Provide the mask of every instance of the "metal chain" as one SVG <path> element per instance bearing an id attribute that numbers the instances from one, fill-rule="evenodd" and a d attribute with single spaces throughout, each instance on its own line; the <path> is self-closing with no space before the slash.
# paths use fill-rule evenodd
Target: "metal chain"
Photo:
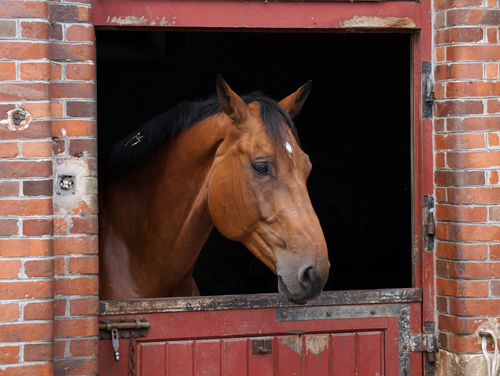
<path id="1" fill-rule="evenodd" d="M 131 335 L 130 340 L 130 348 L 129 353 L 130 351 L 129 370 L 129 376 L 135 376 L 135 350 L 133 338 L 133 335 Z"/>

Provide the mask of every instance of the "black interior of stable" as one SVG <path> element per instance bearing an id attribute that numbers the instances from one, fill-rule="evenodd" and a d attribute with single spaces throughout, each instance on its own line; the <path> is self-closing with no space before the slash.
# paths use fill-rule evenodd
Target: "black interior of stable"
<path id="1" fill-rule="evenodd" d="M 322 225 L 328 245 L 331 270 L 326 290 L 341 290 L 412 287 L 411 207 L 411 75 L 410 34 L 268 33 L 151 32 L 98 30 L 96 35 L 97 49 L 99 155 L 101 164 L 105 162 L 112 145 L 150 118 L 165 111 L 182 100 L 193 100 L 214 94 L 216 74 L 220 73 L 236 93 L 243 94 L 258 90 L 278 100 L 291 93 L 308 80 L 313 79 L 313 89 L 300 115 L 295 119 L 303 148 L 309 155 L 314 167 L 308 183 L 311 199 Z M 195 279 L 202 295 L 238 294 L 277 292 L 276 277 L 242 245 L 225 239 L 215 229 L 201 253 L 195 271 Z"/>

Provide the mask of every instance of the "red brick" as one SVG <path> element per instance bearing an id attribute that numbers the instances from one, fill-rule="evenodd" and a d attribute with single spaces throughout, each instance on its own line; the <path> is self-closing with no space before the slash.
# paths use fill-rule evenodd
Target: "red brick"
<path id="1" fill-rule="evenodd" d="M 21 63 L 20 66 L 21 80 L 50 80 L 50 63 L 36 63 Z M 50 105 L 47 101 L 46 106 Z M 30 107 L 30 105 L 28 102 L 27 106 Z M 32 112 L 33 117 L 39 117 L 35 116 Z"/>
<path id="2" fill-rule="evenodd" d="M 40 302 L 38 303 L 27 303 L 24 308 L 24 320 L 51 320 L 54 316 L 54 304 L 51 302 Z"/>
<path id="3" fill-rule="evenodd" d="M 66 23 L 73 22 L 91 22 L 91 8 L 82 6 L 61 4 L 52 4 L 50 7 L 50 17 L 51 21 L 56 22 L 62 22 Z"/>
<path id="4" fill-rule="evenodd" d="M 92 375 L 97 374 L 97 358 L 71 358 L 59 360 L 54 360 L 54 375 L 74 376 L 77 375 Z"/>
<path id="5" fill-rule="evenodd" d="M 29 127 L 23 130 L 18 130 L 14 132 L 7 129 L 7 124 L 0 124 L 0 139 L 6 140 L 9 139 L 35 138 L 51 137 L 51 132 L 50 123 L 47 121 L 32 121 Z"/>
<path id="6" fill-rule="evenodd" d="M 16 78 L 16 69 L 15 62 L 0 62 L 0 81 L 9 80 L 15 80 Z"/>
<path id="7" fill-rule="evenodd" d="M 46 1 L 31 1 L 27 2 L 25 1 L 19 0 L 17 1 L 9 1 L 4 3 L 0 9 L 0 17 L 21 18 L 45 18 L 48 14 L 48 5 Z"/>
<path id="8" fill-rule="evenodd" d="M 447 190 L 444 188 L 438 188 L 440 187 L 436 188 L 436 201 L 439 202 L 446 202 L 447 200 Z"/>
<path id="9" fill-rule="evenodd" d="M 51 25 L 50 23 L 49 34 L 49 39 L 52 40 L 62 41 L 63 37 L 63 33 L 62 26 L 61 24 L 52 23 Z"/>
<path id="10" fill-rule="evenodd" d="M 465 316 L 498 316 L 498 312 L 500 312 L 500 299 L 493 299 L 450 299 L 449 302 L 450 310 L 450 314 L 454 315 Z M 476 340 L 477 343 L 477 337 Z"/>
<path id="11" fill-rule="evenodd" d="M 19 182 L 15 181 L 0 181 L 0 197 L 18 196 L 19 194 Z"/>
<path id="12" fill-rule="evenodd" d="M 450 223 L 448 227 L 449 229 L 449 235 L 452 240 L 465 241 L 498 241 L 500 238 L 500 226 L 471 225 L 459 224 Z"/>
<path id="13" fill-rule="evenodd" d="M 441 242 L 437 242 L 436 249 L 436 257 L 441 258 L 451 259 L 458 260 L 486 260 L 488 253 L 487 244 L 478 244 L 456 243 L 448 243 L 439 241 Z M 500 258 L 500 252 L 499 254 L 499 260 Z"/>
<path id="14" fill-rule="evenodd" d="M 488 281 L 459 281 L 440 278 L 436 278 L 436 293 L 439 295 L 443 295 L 459 297 L 488 297 Z"/>
<path id="15" fill-rule="evenodd" d="M 66 28 L 66 41 L 83 41 L 94 42 L 94 36 L 93 29 L 92 25 L 72 25 Z"/>
<path id="16" fill-rule="evenodd" d="M 491 147 L 500 146 L 500 142 L 499 135 L 500 134 L 496 133 L 491 132 L 493 133 L 488 133 L 488 146 Z"/>
<path id="17" fill-rule="evenodd" d="M 46 177 L 52 175 L 52 161 L 0 161 L 0 178 L 30 177 Z"/>
<path id="18" fill-rule="evenodd" d="M 14 158 L 18 156 L 18 143 L 16 142 L 3 142 L 5 143 L 0 143 L 0 158 Z"/>
<path id="19" fill-rule="evenodd" d="M 500 82 L 484 81 L 474 81 L 470 82 L 451 82 L 447 83 L 447 87 L 446 94 L 447 98 L 458 97 L 477 97 L 496 96 L 500 95 Z"/>
<path id="20" fill-rule="evenodd" d="M 445 98 L 445 83 L 435 83 L 434 86 L 434 97 L 437 99 L 441 99 Z"/>
<path id="21" fill-rule="evenodd" d="M 496 26 L 500 24 L 500 10 L 483 10 L 471 9 L 469 10 L 461 9 L 459 10 L 449 10 L 447 13 L 447 26 L 465 25 L 467 26 L 476 24 L 477 25 L 489 25 Z"/>
<path id="22" fill-rule="evenodd" d="M 452 79 L 481 79 L 483 76 L 483 68 L 481 63 L 473 63 L 469 64 L 452 64 L 436 65 L 434 72 L 436 81 Z"/>
<path id="23" fill-rule="evenodd" d="M 52 83 L 51 87 L 52 97 L 53 98 L 94 98 L 95 94 L 95 87 L 93 83 L 86 83 L 66 82 L 61 83 Z"/>
<path id="24" fill-rule="evenodd" d="M 491 185 L 497 185 L 499 182 L 499 175 L 498 171 L 490 171 L 490 174 L 488 183 Z"/>
<path id="25" fill-rule="evenodd" d="M 23 103 L 23 108 L 27 110 L 32 116 L 33 118 L 46 117 L 50 117 L 51 115 L 51 103 L 49 102 L 30 102 L 28 103 Z"/>
<path id="26" fill-rule="evenodd" d="M 453 334 L 449 334 L 449 350 L 455 352 L 476 352 L 481 351 L 481 346 L 476 336 L 457 336 Z"/>
<path id="27" fill-rule="evenodd" d="M 68 230 L 68 224 L 67 217 L 55 217 L 54 220 L 54 233 L 57 234 L 67 234 Z"/>
<path id="28" fill-rule="evenodd" d="M 489 7 L 493 7 L 497 8 L 499 6 L 498 1 L 499 0 L 487 0 L 486 2 L 486 6 Z"/>
<path id="29" fill-rule="evenodd" d="M 21 38 L 48 40 L 49 38 L 49 24 L 45 22 L 40 22 L 34 21 L 26 22 L 21 22 Z"/>
<path id="30" fill-rule="evenodd" d="M 52 362 L 47 364 L 36 364 L 22 365 L 14 367 L 5 367 L 4 372 L 4 376 L 38 376 L 53 375 L 53 367 L 54 369 Z"/>
<path id="31" fill-rule="evenodd" d="M 54 315 L 57 316 L 66 316 L 66 313 L 67 299 L 55 299 L 54 302 Z"/>
<path id="32" fill-rule="evenodd" d="M 75 156 L 89 155 L 96 156 L 97 154 L 97 144 L 95 139 L 71 139 L 69 149 L 69 154 Z"/>
<path id="33" fill-rule="evenodd" d="M 19 362 L 20 358 L 20 346 L 4 346 L 0 347 L 0 364 L 6 364 L 15 363 Z"/>
<path id="34" fill-rule="evenodd" d="M 434 131 L 437 132 L 444 132 L 445 130 L 445 126 L 444 121 L 446 120 L 442 119 L 435 119 L 434 122 Z"/>
<path id="35" fill-rule="evenodd" d="M 61 155 L 65 154 L 65 141 L 64 139 L 60 139 L 54 138 L 53 141 L 53 155 Z"/>
<path id="36" fill-rule="evenodd" d="M 20 313 L 19 304 L 17 303 L 2 303 L 4 304 L 0 304 L 0 322 L 15 321 L 19 320 Z"/>
<path id="37" fill-rule="evenodd" d="M 75 218 L 71 218 L 70 225 L 70 233 L 77 234 L 97 234 L 98 230 L 98 219 L 95 215 L 90 217 L 84 218 L 77 217 Z"/>
<path id="38" fill-rule="evenodd" d="M 49 48 L 48 44 L 39 42 L 16 42 L 0 41 L 0 59 L 31 59 L 35 60 L 46 58 L 49 56 Z"/>
<path id="39" fill-rule="evenodd" d="M 85 236 L 73 237 L 67 236 L 69 237 L 56 237 L 54 240 L 54 254 L 58 255 L 81 254 L 93 254 L 97 253 L 98 249 L 98 240 L 96 236 Z"/>
<path id="40" fill-rule="evenodd" d="M 454 262 L 450 261 L 449 268 L 450 278 L 471 279 L 479 279 L 500 278 L 500 264 L 493 262 Z"/>
<path id="41" fill-rule="evenodd" d="M 18 235 L 19 233 L 18 220 L 16 219 L 0 219 L 0 236 L 9 236 Z M 0 274 L 1 276 L 1 272 L 0 270 Z"/>
<path id="42" fill-rule="evenodd" d="M 67 137 L 90 136 L 96 136 L 96 122 L 88 120 L 53 120 L 53 137 Z"/>
<path id="43" fill-rule="evenodd" d="M 96 113 L 96 109 L 95 102 L 67 102 L 67 115 L 71 117 L 95 117 Z"/>
<path id="44" fill-rule="evenodd" d="M 485 173 L 482 171 L 457 171 L 443 170 L 439 170 L 435 172 L 435 181 L 436 185 L 441 186 L 457 186 L 480 185 L 485 185 Z"/>
<path id="45" fill-rule="evenodd" d="M 455 153 L 451 152 L 447 154 L 448 167 L 458 169 L 484 168 L 488 168 L 494 166 L 500 166 L 500 150 L 498 151 Z"/>
<path id="46" fill-rule="evenodd" d="M 500 221 L 500 206 L 489 207 L 489 217 L 491 221 Z"/>
<path id="47" fill-rule="evenodd" d="M 23 235 L 28 236 L 35 236 L 52 235 L 54 232 L 53 227 L 53 223 L 51 219 L 28 219 L 23 221 Z"/>
<path id="48" fill-rule="evenodd" d="M 98 306 L 99 306 L 97 298 L 92 298 L 88 299 L 70 299 L 70 316 L 79 316 L 98 315 Z"/>
<path id="49" fill-rule="evenodd" d="M 488 319 L 480 319 L 476 318 L 472 319 L 455 317 L 451 316 L 443 315 L 438 315 L 439 329 L 444 330 L 457 334 L 474 334 L 478 327 L 484 323 L 488 321 Z"/>
<path id="50" fill-rule="evenodd" d="M 55 282 L 55 292 L 56 296 L 66 295 L 64 296 L 73 295 L 94 295 L 98 294 L 98 286 L 96 277 L 84 277 L 80 278 L 57 278 Z"/>
<path id="51" fill-rule="evenodd" d="M 438 151 L 435 155 L 435 167 L 438 168 L 442 168 L 446 167 L 446 160 L 445 153 L 438 153 Z"/>
<path id="52" fill-rule="evenodd" d="M 0 279 L 14 279 L 19 277 L 19 275 L 22 264 L 20 260 L 0 260 Z"/>
<path id="53" fill-rule="evenodd" d="M 448 61 L 496 61 L 500 53 L 500 45 L 460 45 L 456 46 L 450 46 L 446 47 L 446 56 Z"/>
<path id="54" fill-rule="evenodd" d="M 435 0 L 434 3 L 434 8 L 435 10 L 439 10 L 458 7 L 462 8 L 463 7 L 481 7 L 482 5 L 482 0 Z"/>
<path id="55" fill-rule="evenodd" d="M 51 80 L 54 81 L 61 80 L 62 78 L 62 64 L 54 63 L 56 62 L 51 62 Z"/>
<path id="56" fill-rule="evenodd" d="M 48 180 L 26 181 L 23 182 L 23 192 L 24 196 L 53 196 L 53 183 L 52 179 L 46 179 Z"/>
<path id="57" fill-rule="evenodd" d="M 53 361 L 53 343 L 41 343 L 39 344 L 26 344 L 24 347 L 24 361 Z"/>
<path id="58" fill-rule="evenodd" d="M 439 45 L 440 44 L 457 43 L 472 43 L 477 42 L 483 39 L 483 32 L 482 28 L 478 27 L 462 27 L 460 28 L 450 28 L 446 29 L 436 30 L 435 35 L 435 43 Z"/>
<path id="59" fill-rule="evenodd" d="M 486 222 L 487 218 L 487 211 L 486 207 L 465 207 L 461 206 L 441 205 L 437 205 L 436 210 L 436 219 L 443 221 L 468 222 Z"/>
<path id="60" fill-rule="evenodd" d="M 14 324 L 12 323 L 8 324 L 0 325 L 0 342 L 15 342 L 46 341 L 52 339 L 52 332 L 53 326 L 51 322 L 49 323 L 30 323 Z"/>
<path id="61" fill-rule="evenodd" d="M 39 260 L 29 260 L 25 262 L 25 272 L 26 276 L 30 278 L 43 277 L 52 277 L 54 274 L 54 263 L 52 259 L 41 259 Z"/>
<path id="62" fill-rule="evenodd" d="M 52 254 L 53 244 L 54 243 L 53 239 L 0 239 L 0 253 L 4 257 L 12 257 L 35 256 L 49 256 Z"/>
<path id="63" fill-rule="evenodd" d="M 474 100 L 453 100 L 451 101 L 442 101 L 436 102 L 435 107 L 435 115 L 439 117 L 452 116 L 456 116 L 474 114 L 482 114 L 484 109 L 482 101 Z"/>
<path id="64" fill-rule="evenodd" d="M 14 20 L 0 20 L 0 38 L 15 38 L 16 36 L 16 28 L 17 30 L 16 21 Z"/>
<path id="65" fill-rule="evenodd" d="M 495 27 L 490 27 L 492 28 L 487 28 L 487 42 L 490 43 L 498 43 L 498 29 Z"/>
<path id="66" fill-rule="evenodd" d="M 485 137 L 483 133 L 471 133 L 467 134 L 441 134 L 435 135 L 435 150 L 458 149 L 466 149 L 481 148 L 485 148 Z"/>
<path id="67" fill-rule="evenodd" d="M 500 281 L 491 281 L 491 292 L 492 296 L 500 296 Z"/>
<path id="68" fill-rule="evenodd" d="M 500 113 L 500 100 L 496 99 L 491 99 L 487 100 L 487 113 L 489 114 L 493 114 Z"/>
<path id="69" fill-rule="evenodd" d="M 66 78 L 72 80 L 95 80 L 95 66 L 92 64 L 67 64 L 66 69 Z"/>
<path id="70" fill-rule="evenodd" d="M 456 118 L 448 119 L 447 127 L 449 132 L 450 131 L 454 132 L 459 131 L 478 131 L 482 130 L 489 131 L 500 130 L 500 117 L 471 117 L 467 118 Z"/>
<path id="71" fill-rule="evenodd" d="M 95 256 L 91 256 L 89 257 L 73 257 L 69 258 L 69 274 L 97 274 L 99 265 L 98 258 Z"/>
<path id="72" fill-rule="evenodd" d="M 0 293 L 3 299 L 10 300 L 8 299 L 13 299 L 50 298 L 53 296 L 53 285 L 52 281 L 44 280 L 40 280 L 38 281 L 20 282 L 16 281 L 4 282 L 0 282 Z"/>
<path id="73" fill-rule="evenodd" d="M 70 341 L 70 353 L 72 357 L 95 356 L 98 350 L 98 339 L 85 339 L 75 340 L 77 339 Z"/>
<path id="74" fill-rule="evenodd" d="M 497 63 L 486 63 L 485 65 L 486 77 L 484 78 L 490 79 L 499 78 L 499 64 Z"/>
<path id="75" fill-rule="evenodd" d="M 54 259 L 54 271 L 55 275 L 64 275 L 65 273 L 65 258 L 61 257 L 58 257 Z"/>
<path id="76" fill-rule="evenodd" d="M 448 313 L 448 298 L 439 296 L 437 296 L 436 299 L 436 310 L 441 313 Z"/>
<path id="77" fill-rule="evenodd" d="M 77 44 L 55 43 L 50 43 L 50 54 L 52 59 L 57 60 L 85 61 L 92 61 L 94 58 L 94 49 L 92 44 Z"/>
<path id="78" fill-rule="evenodd" d="M 72 319 L 56 319 L 54 322 L 54 331 L 55 337 L 75 337 L 90 336 L 98 334 L 97 320 L 93 318 L 74 318 Z"/>
<path id="79" fill-rule="evenodd" d="M 27 200 L 0 200 L 0 216 L 6 216 L 10 215 L 21 216 L 48 215 L 52 215 L 52 199 L 29 199 Z"/>
<path id="80" fill-rule="evenodd" d="M 54 358 L 62 358 L 65 356 L 66 346 L 67 340 L 55 340 L 54 343 Z"/>
<path id="81" fill-rule="evenodd" d="M 48 83 L 0 83 L 0 101 L 14 101 L 23 99 L 24 100 L 43 100 L 48 98 L 49 94 L 49 88 Z"/>
<path id="82" fill-rule="evenodd" d="M 51 139 L 46 141 L 25 141 L 21 143 L 21 153 L 24 158 L 33 158 L 48 157 L 52 157 L 52 143 Z"/>
<path id="83" fill-rule="evenodd" d="M 448 262 L 445 260 L 438 260 L 440 259 L 436 260 L 435 269 L 436 275 L 440 277 L 448 278 L 449 274 L 448 269 Z"/>

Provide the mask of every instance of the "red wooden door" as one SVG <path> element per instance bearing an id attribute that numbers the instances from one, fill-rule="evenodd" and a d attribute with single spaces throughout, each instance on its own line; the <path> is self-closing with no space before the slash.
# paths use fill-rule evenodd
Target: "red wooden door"
<path id="1" fill-rule="evenodd" d="M 326 292 L 310 306 L 293 306 L 274 295 L 234 296 L 209 298 L 205 297 L 181 299 L 151 299 L 121 302 L 101 302 L 101 323 L 110 318 L 131 317 L 144 317 L 151 325 L 146 337 L 134 339 L 133 366 L 137 375 L 149 376 L 162 375 L 247 375 L 251 376 L 280 375 L 336 375 L 378 376 L 416 375 L 421 374 L 421 359 L 411 355 L 409 340 L 411 335 L 419 331 L 421 290 L 417 289 L 386 290 L 339 292 Z M 110 340 L 100 340 L 99 372 L 101 376 L 127 374 L 130 364 L 130 338 L 120 339 L 121 360 L 116 363 L 113 357 L 114 350 Z"/>

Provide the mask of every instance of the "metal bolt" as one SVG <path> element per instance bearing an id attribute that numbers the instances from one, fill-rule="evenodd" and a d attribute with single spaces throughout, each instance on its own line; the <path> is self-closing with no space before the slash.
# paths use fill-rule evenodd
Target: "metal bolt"
<path id="1" fill-rule="evenodd" d="M 332 312 L 331 311 L 327 311 L 327 315 L 330 316 L 331 316 Z"/>
<path id="2" fill-rule="evenodd" d="M 406 350 L 408 346 L 405 344 L 404 346 L 403 344 L 403 349 L 405 349 Z"/>
<path id="3" fill-rule="evenodd" d="M 376 313 L 375 309 L 373 309 L 369 312 L 371 312 L 371 314 L 375 314 Z"/>
<path id="4" fill-rule="evenodd" d="M 286 312 L 283 312 L 282 315 L 282 317 L 286 317 L 287 316 Z"/>
<path id="5" fill-rule="evenodd" d="M 408 312 L 406 310 L 402 310 L 402 313 L 405 314 Z"/>
<path id="6" fill-rule="evenodd" d="M 407 366 L 404 366 L 402 370 L 405 372 L 407 372 L 408 369 Z"/>
<path id="7" fill-rule="evenodd" d="M 120 318 L 120 322 L 123 323 L 124 322 L 124 318 Z"/>

